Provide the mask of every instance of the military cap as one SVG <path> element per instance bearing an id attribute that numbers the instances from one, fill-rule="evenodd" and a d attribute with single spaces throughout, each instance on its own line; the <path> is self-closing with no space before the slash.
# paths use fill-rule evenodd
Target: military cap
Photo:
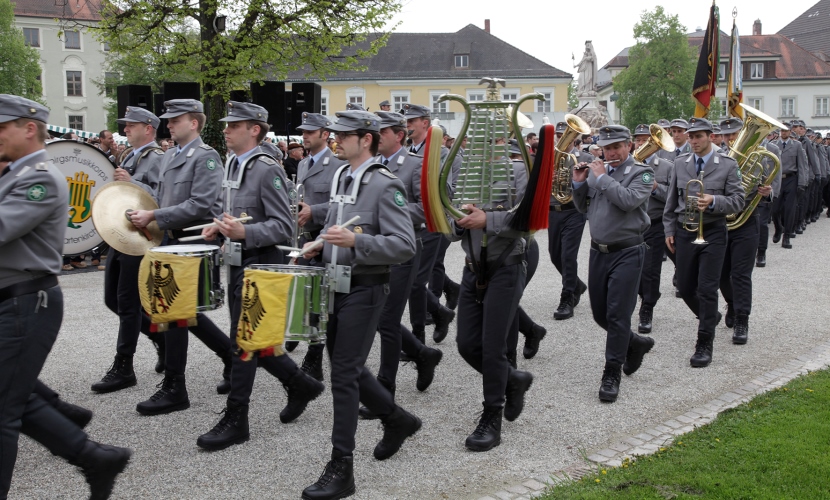
<path id="1" fill-rule="evenodd" d="M 793 126 L 797 126 L 806 127 L 806 125 L 804 121 L 802 120 L 793 120 L 792 122 Z"/>
<path id="2" fill-rule="evenodd" d="M 397 126 L 404 127 L 406 126 L 406 120 L 401 114 L 393 112 L 387 111 L 379 111 L 375 113 L 381 120 L 380 127 L 381 129 L 391 127 Z"/>
<path id="3" fill-rule="evenodd" d="M 658 125 L 663 128 L 666 129 L 670 128 L 671 124 L 667 119 L 659 119 L 657 122 Z"/>
<path id="4" fill-rule="evenodd" d="M 159 117 L 167 119 L 177 117 L 187 113 L 204 113 L 204 108 L 202 102 L 194 99 L 175 99 L 164 102 L 164 107 L 165 113 Z"/>
<path id="5" fill-rule="evenodd" d="M 157 129 L 160 124 L 160 119 L 155 114 L 148 110 L 143 108 L 132 106 L 128 106 L 126 110 L 123 118 L 117 120 L 117 122 L 121 124 L 132 123 L 139 123 L 148 124 Z"/>
<path id="6" fill-rule="evenodd" d="M 379 106 L 391 106 L 390 102 L 387 100 L 383 100 L 383 101 L 379 103 Z"/>
<path id="7" fill-rule="evenodd" d="M 509 154 L 521 154 L 521 150 L 519 148 L 518 141 L 515 139 L 510 139 L 508 142 L 508 148 Z"/>
<path id="8" fill-rule="evenodd" d="M 811 129 L 808 128 L 805 133 L 808 136 L 814 136 L 815 134 L 815 132 Z"/>
<path id="9" fill-rule="evenodd" d="M 363 106 L 357 104 L 351 103 L 347 103 L 346 109 L 348 110 L 355 111 L 353 110 L 365 111 L 365 107 L 364 109 Z"/>
<path id="10" fill-rule="evenodd" d="M 743 126 L 743 121 L 738 118 L 732 117 L 722 120 L 720 123 L 720 128 L 723 134 L 730 134 L 739 131 Z"/>
<path id="11" fill-rule="evenodd" d="M 689 127 L 687 130 L 689 133 L 697 131 L 704 131 L 713 132 L 714 128 L 711 122 L 704 118 L 693 117 L 689 121 Z"/>
<path id="12" fill-rule="evenodd" d="M 566 123 L 567 122 L 561 121 L 563 122 L 558 122 L 555 126 L 555 133 L 564 133 L 567 131 L 568 127 Z"/>
<path id="13" fill-rule="evenodd" d="M 638 124 L 635 128 L 634 134 L 635 136 L 640 135 L 649 135 L 650 137 L 650 132 L 649 125 L 643 124 Z"/>
<path id="14" fill-rule="evenodd" d="M 296 128 L 299 130 L 303 130 L 312 131 L 326 128 L 333 123 L 323 114 L 303 112 L 302 117 L 302 124 Z"/>
<path id="15" fill-rule="evenodd" d="M 620 125 L 609 125 L 599 128 L 599 140 L 597 141 L 597 145 L 602 146 L 607 146 L 611 144 L 632 139 L 631 138 L 630 130 L 625 127 Z"/>
<path id="16" fill-rule="evenodd" d="M 721 135 L 724 133 L 719 125 L 713 124 L 713 128 L 712 133 L 717 135 Z"/>
<path id="17" fill-rule="evenodd" d="M 337 122 L 327 126 L 326 129 L 335 132 L 339 132 L 354 131 L 360 129 L 369 130 L 379 132 L 380 128 L 380 120 L 378 116 L 367 111 L 355 110 L 336 112 Z"/>
<path id="18" fill-rule="evenodd" d="M 404 115 L 406 119 L 422 117 L 425 118 L 431 118 L 431 113 L 429 108 L 420 105 L 412 104 L 404 104 Z"/>
<path id="19" fill-rule="evenodd" d="M 42 105 L 34 101 L 19 96 L 7 94 L 0 94 L 0 123 L 3 123 L 23 118 L 31 119 L 47 123 L 49 116 L 49 109 Z"/>
<path id="20" fill-rule="evenodd" d="M 688 129 L 690 125 L 687 121 L 681 118 L 673 119 L 670 123 L 670 127 L 675 127 L 684 129 Z"/>
<path id="21" fill-rule="evenodd" d="M 235 101 L 229 101 L 226 106 L 227 110 L 227 116 L 219 120 L 223 122 L 234 122 L 251 120 L 256 121 L 267 122 L 268 118 L 268 112 L 264 107 L 251 103 Z"/>

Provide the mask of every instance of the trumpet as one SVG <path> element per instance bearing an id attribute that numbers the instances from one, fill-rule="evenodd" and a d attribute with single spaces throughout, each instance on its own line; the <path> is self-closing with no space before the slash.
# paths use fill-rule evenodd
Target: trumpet
<path id="1" fill-rule="evenodd" d="M 701 169 L 700 176 L 696 179 L 691 179 L 687 182 L 685 190 L 686 194 L 683 227 L 688 231 L 693 232 L 697 232 L 697 237 L 692 243 L 699 245 L 708 244 L 703 235 L 703 211 L 699 210 L 698 205 L 699 196 L 705 191 L 703 180 L 704 173 Z M 697 195 L 689 194 L 693 185 L 698 185 Z"/>

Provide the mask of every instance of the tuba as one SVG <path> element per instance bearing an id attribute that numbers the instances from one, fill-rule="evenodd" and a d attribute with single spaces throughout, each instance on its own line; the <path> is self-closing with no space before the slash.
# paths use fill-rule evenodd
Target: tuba
<path id="1" fill-rule="evenodd" d="M 577 164 L 577 159 L 575 155 L 564 152 L 564 149 L 570 145 L 578 136 L 590 133 L 590 127 L 583 119 L 576 115 L 572 114 L 565 114 L 565 121 L 567 129 L 556 145 L 554 156 L 554 165 L 555 171 L 553 176 L 552 189 L 552 196 L 562 205 L 572 202 L 573 192 L 573 187 L 572 180 L 573 174 L 570 163 Z"/>
<path id="2" fill-rule="evenodd" d="M 660 126 L 652 123 L 649 127 L 650 136 L 646 143 L 637 149 L 633 154 L 635 161 L 643 163 L 653 154 L 660 149 L 667 151 L 673 151 L 671 138 L 668 133 Z"/>
<path id="3" fill-rule="evenodd" d="M 771 130 L 776 128 L 787 129 L 787 127 L 773 118 L 745 104 L 740 104 L 747 116 L 742 129 L 731 146 L 728 155 L 737 161 L 741 175 L 741 183 L 746 197 L 757 187 L 771 185 L 780 170 L 780 160 L 773 154 L 760 145 Z M 751 200 L 747 200 L 744 208 L 740 213 L 727 215 L 727 226 L 730 231 L 741 227 L 749 218 L 761 199 L 761 195 L 757 192 Z M 770 174 L 766 177 L 762 161 L 765 157 L 770 159 L 774 166 Z"/>

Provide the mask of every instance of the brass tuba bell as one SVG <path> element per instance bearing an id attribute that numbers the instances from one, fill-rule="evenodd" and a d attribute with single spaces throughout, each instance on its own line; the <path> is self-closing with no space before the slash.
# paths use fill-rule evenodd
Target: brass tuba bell
<path id="1" fill-rule="evenodd" d="M 590 127 L 583 119 L 576 115 L 572 114 L 566 114 L 565 117 L 566 130 L 556 145 L 554 156 L 554 161 L 555 171 L 553 176 L 552 189 L 552 195 L 562 205 L 572 202 L 573 192 L 573 186 L 572 182 L 573 172 L 570 163 L 576 164 L 577 160 L 576 156 L 564 151 L 578 136 L 590 133 Z"/>
<path id="2" fill-rule="evenodd" d="M 651 124 L 649 127 L 650 136 L 646 143 L 639 147 L 633 154 L 634 159 L 639 163 L 643 163 L 653 154 L 660 149 L 667 151 L 673 151 L 673 144 L 670 136 L 667 131 L 657 124 Z"/>

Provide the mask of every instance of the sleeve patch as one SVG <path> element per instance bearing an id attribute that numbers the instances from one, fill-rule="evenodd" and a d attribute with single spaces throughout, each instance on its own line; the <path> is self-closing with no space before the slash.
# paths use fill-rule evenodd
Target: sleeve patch
<path id="1" fill-rule="evenodd" d="M 29 188 L 27 192 L 27 196 L 28 200 L 33 201 L 42 201 L 46 197 L 47 193 L 46 187 L 41 184 L 35 184 Z"/>
<path id="2" fill-rule="evenodd" d="M 405 199 L 403 195 L 400 191 L 396 191 L 394 195 L 394 199 L 396 204 L 401 207 L 402 207 L 406 204 Z"/>
<path id="3" fill-rule="evenodd" d="M 646 172 L 642 174 L 642 179 L 643 183 L 648 184 L 652 184 L 653 182 L 653 176 L 650 172 Z"/>
<path id="4" fill-rule="evenodd" d="M 209 158 L 206 163 L 207 169 L 212 171 L 215 170 L 216 166 L 216 162 L 213 158 Z"/>
<path id="5" fill-rule="evenodd" d="M 282 186 L 282 182 L 280 178 L 278 176 L 276 177 L 275 177 L 273 181 L 273 185 L 276 190 L 281 190 Z"/>

